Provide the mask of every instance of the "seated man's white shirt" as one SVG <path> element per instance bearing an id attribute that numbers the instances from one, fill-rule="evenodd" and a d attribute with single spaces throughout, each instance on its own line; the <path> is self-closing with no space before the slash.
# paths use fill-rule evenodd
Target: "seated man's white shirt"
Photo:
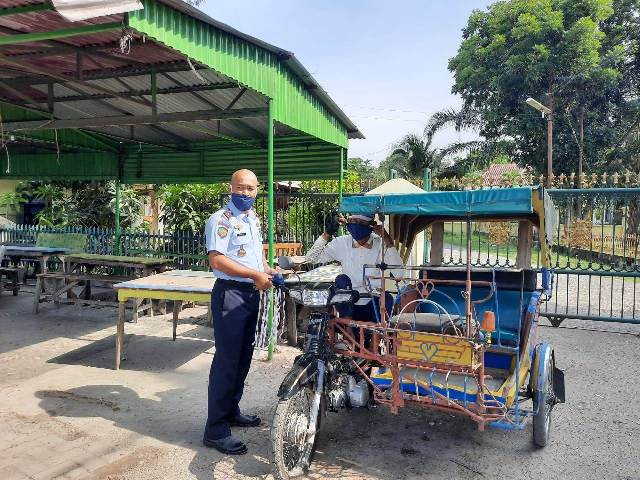
<path id="1" fill-rule="evenodd" d="M 318 263 L 322 264 L 337 261 L 341 264 L 343 273 L 349 277 L 353 288 L 362 293 L 366 292 L 363 275 L 372 276 L 381 276 L 380 270 L 375 268 L 368 268 L 364 272 L 363 265 L 375 265 L 381 263 L 382 244 L 383 239 L 375 234 L 371 234 L 367 246 L 361 246 L 349 235 L 344 235 L 327 242 L 322 236 L 318 238 L 306 255 L 306 261 L 310 263 Z M 384 263 L 391 265 L 404 265 L 396 247 L 386 247 Z M 386 276 L 390 272 L 397 278 L 403 277 L 404 273 L 403 269 L 390 269 L 386 271 Z M 371 280 L 371 287 L 380 288 L 381 280 Z M 362 299 L 356 304 L 366 304 L 370 299 Z"/>

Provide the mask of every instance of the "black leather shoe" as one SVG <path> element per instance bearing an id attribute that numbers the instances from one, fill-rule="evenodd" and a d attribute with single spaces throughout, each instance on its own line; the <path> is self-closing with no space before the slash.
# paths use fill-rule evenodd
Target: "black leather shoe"
<path id="1" fill-rule="evenodd" d="M 203 444 L 208 447 L 213 448 L 224 454 L 231 455 L 242 455 L 247 453 L 248 449 L 244 443 L 230 435 L 224 438 L 215 440 L 204 437 L 203 440 Z"/>
<path id="2" fill-rule="evenodd" d="M 256 427 L 260 425 L 261 421 L 260 417 L 253 415 L 248 415 L 240 414 L 229 421 L 230 426 L 245 427 Z"/>

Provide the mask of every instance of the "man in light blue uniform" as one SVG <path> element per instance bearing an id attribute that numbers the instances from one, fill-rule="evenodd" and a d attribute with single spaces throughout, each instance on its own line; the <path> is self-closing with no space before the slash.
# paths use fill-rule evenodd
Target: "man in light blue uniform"
<path id="1" fill-rule="evenodd" d="M 216 279 L 212 292 L 211 305 L 216 350 L 209 375 L 208 414 L 203 443 L 226 454 L 243 454 L 247 452 L 246 445 L 231 435 L 230 426 L 252 427 L 260 425 L 260 417 L 242 414 L 239 407 L 245 380 L 249 370 L 253 352 L 255 331 L 258 318 L 260 297 L 259 291 L 272 287 L 271 278 L 276 272 L 268 266 L 262 248 L 262 237 L 259 220 L 252 208 L 257 192 L 258 183 L 256 175 L 249 170 L 239 170 L 234 173 L 231 180 L 231 200 L 227 206 L 213 214 L 206 223 L 205 232 L 209 262 Z"/>

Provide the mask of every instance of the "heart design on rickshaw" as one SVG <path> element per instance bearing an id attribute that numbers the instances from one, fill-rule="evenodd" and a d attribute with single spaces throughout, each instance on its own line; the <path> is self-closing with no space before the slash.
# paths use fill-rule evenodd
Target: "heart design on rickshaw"
<path id="1" fill-rule="evenodd" d="M 421 350 L 423 355 L 427 361 L 431 361 L 432 359 L 437 353 L 439 349 L 437 345 L 433 343 L 422 343 L 420 347 Z"/>

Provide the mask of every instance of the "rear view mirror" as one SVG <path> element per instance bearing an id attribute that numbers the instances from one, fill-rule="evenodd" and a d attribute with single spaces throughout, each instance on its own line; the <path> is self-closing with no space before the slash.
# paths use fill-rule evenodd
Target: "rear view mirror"
<path id="1" fill-rule="evenodd" d="M 285 270 L 289 270 L 298 271 L 301 269 L 301 265 L 306 262 L 306 256 L 282 256 L 278 258 L 278 265 L 281 269 Z"/>
<path id="2" fill-rule="evenodd" d="M 282 257 L 278 257 L 278 266 L 283 269 L 286 270 L 293 270 L 295 265 L 293 262 L 292 258 L 288 256 L 280 256 Z"/>

